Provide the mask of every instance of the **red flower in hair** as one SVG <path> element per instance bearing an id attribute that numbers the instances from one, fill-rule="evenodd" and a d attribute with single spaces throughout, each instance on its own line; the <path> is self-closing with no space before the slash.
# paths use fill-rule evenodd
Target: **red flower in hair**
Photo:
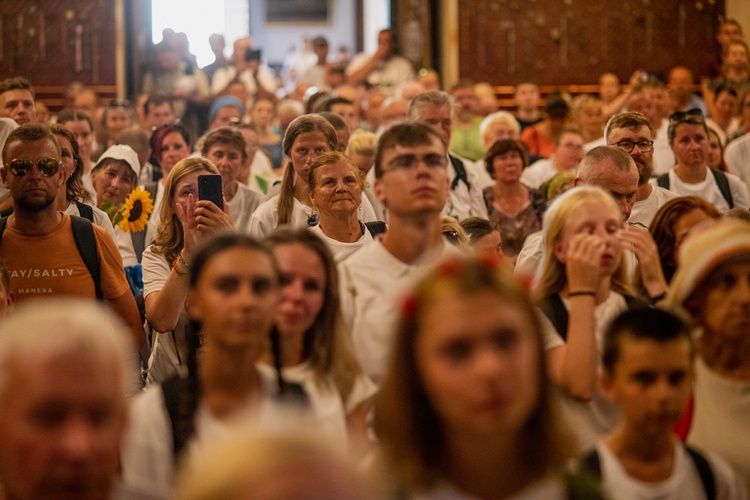
<path id="1" fill-rule="evenodd" d="M 455 276 L 458 273 L 462 266 L 462 261 L 458 258 L 452 258 L 443 261 L 438 265 L 437 270 L 438 274 L 442 276 L 449 277 Z"/>
<path id="2" fill-rule="evenodd" d="M 409 318 L 415 316 L 418 310 L 419 305 L 417 297 L 413 295 L 408 295 L 405 299 L 402 304 L 402 316 Z"/>

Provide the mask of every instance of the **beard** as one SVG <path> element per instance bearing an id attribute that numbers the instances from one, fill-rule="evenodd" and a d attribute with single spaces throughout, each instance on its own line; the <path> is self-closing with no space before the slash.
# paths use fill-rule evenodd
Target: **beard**
<path id="1" fill-rule="evenodd" d="M 42 212 L 53 204 L 56 198 L 56 194 L 47 194 L 45 197 L 41 198 L 32 199 L 22 196 L 14 201 L 17 208 L 26 212 L 33 213 Z"/>
<path id="2" fill-rule="evenodd" d="M 640 161 L 636 160 L 636 164 L 638 168 L 639 176 L 638 186 L 641 186 L 648 182 L 652 178 L 653 174 L 653 163 L 648 163 L 644 161 Z"/>

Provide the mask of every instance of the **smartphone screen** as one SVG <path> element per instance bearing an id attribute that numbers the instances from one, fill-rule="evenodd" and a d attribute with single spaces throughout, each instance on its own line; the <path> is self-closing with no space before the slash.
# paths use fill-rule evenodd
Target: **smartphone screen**
<path id="1" fill-rule="evenodd" d="M 222 178 L 219 174 L 198 175 L 198 196 L 199 200 L 206 200 L 210 201 L 223 210 L 223 201 Z"/>

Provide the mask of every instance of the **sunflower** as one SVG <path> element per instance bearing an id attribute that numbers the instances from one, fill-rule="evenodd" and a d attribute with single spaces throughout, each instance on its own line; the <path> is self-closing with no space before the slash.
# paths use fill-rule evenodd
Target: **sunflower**
<path id="1" fill-rule="evenodd" d="M 127 197 L 120 212 L 115 217 L 113 221 L 120 229 L 126 232 L 139 232 L 144 230 L 154 209 L 154 204 L 148 192 L 144 191 L 140 187 L 136 187 Z"/>

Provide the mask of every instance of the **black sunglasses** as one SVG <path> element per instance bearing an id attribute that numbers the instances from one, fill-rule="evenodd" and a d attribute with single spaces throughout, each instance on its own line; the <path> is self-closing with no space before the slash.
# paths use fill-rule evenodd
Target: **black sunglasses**
<path id="1" fill-rule="evenodd" d="M 32 166 L 36 163 L 38 169 L 44 177 L 49 177 L 54 175 L 58 172 L 59 166 L 59 161 L 53 158 L 41 158 L 35 162 L 31 160 L 14 159 L 9 162 L 8 169 L 15 177 L 23 177 L 31 170 Z"/>
<path id="2" fill-rule="evenodd" d="M 701 110 L 697 108 L 693 108 L 685 112 L 676 112 L 670 115 L 669 119 L 671 123 L 695 123 L 698 121 L 705 122 L 705 119 Z"/>

